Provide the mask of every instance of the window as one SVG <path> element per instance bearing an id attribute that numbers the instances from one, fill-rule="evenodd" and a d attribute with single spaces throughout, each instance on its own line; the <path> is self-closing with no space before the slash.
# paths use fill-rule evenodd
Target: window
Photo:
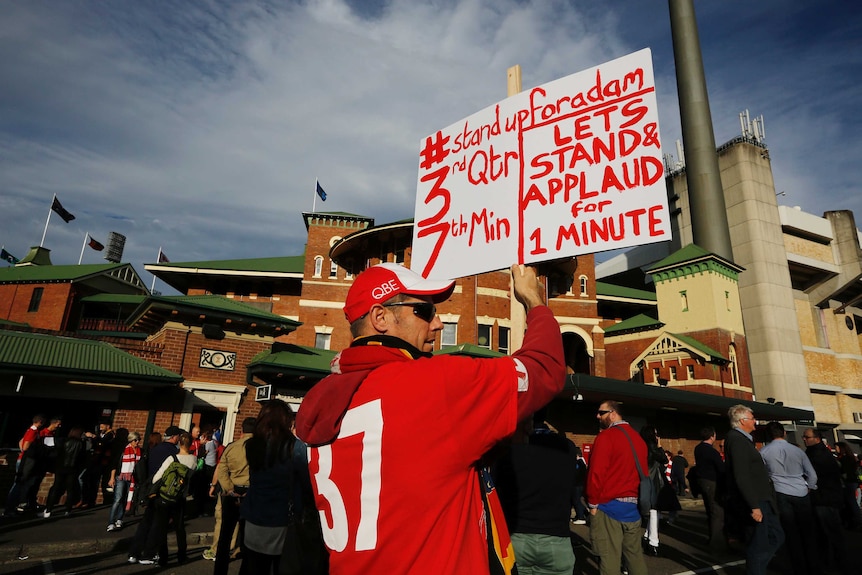
<path id="1" fill-rule="evenodd" d="M 444 322 L 441 337 L 441 346 L 452 346 L 457 345 L 457 323 L 448 323 Z"/>
<path id="2" fill-rule="evenodd" d="M 677 379 L 677 369 L 675 366 L 671 366 L 670 368 L 669 366 L 669 381 L 676 381 Z"/>
<path id="3" fill-rule="evenodd" d="M 579 276 L 579 281 L 580 294 L 583 298 L 588 295 L 588 278 L 584 275 Z"/>
<path id="4" fill-rule="evenodd" d="M 739 375 L 737 363 L 737 357 L 735 347 L 732 343 L 729 347 L 729 362 L 730 360 L 729 368 L 731 372 L 732 382 L 735 385 L 739 385 Z"/>
<path id="5" fill-rule="evenodd" d="M 731 310 L 730 297 L 729 291 L 725 291 L 725 298 L 727 312 Z"/>
<path id="6" fill-rule="evenodd" d="M 660 377 L 660 369 L 658 368 L 654 368 L 653 371 L 653 381 L 658 384 Z"/>
<path id="7" fill-rule="evenodd" d="M 333 261 L 331 261 L 329 277 L 330 279 L 334 279 L 337 278 L 337 274 L 338 268 L 337 264 Z"/>
<path id="8" fill-rule="evenodd" d="M 692 365 L 688 365 L 686 366 L 687 372 L 687 377 L 690 381 L 695 379 L 694 370 L 694 366 Z"/>
<path id="9" fill-rule="evenodd" d="M 498 334 L 498 351 L 502 353 L 509 354 L 510 349 L 509 339 L 510 341 L 510 328 L 500 326 Z"/>
<path id="10" fill-rule="evenodd" d="M 680 291 L 681 307 L 681 311 L 685 312 L 689 311 L 689 304 L 686 291 Z"/>
<path id="11" fill-rule="evenodd" d="M 404 264 L 405 260 L 405 247 L 396 247 L 393 251 L 393 258 L 394 263 Z"/>
<path id="12" fill-rule="evenodd" d="M 323 256 L 316 256 L 314 259 L 314 272 L 313 277 L 321 277 L 322 272 Z"/>
<path id="13" fill-rule="evenodd" d="M 28 309 L 28 312 L 37 312 L 39 309 L 41 300 L 43 293 L 44 288 L 40 287 L 35 287 L 31 295 L 31 298 Z"/>
<path id="14" fill-rule="evenodd" d="M 487 325 L 479 324 L 478 327 L 478 340 L 477 342 L 478 346 L 487 349 L 492 349 L 491 334 L 492 325 Z"/>
<path id="15" fill-rule="evenodd" d="M 317 333 L 315 336 L 315 348 L 329 350 L 330 348 L 331 334 L 327 333 Z"/>

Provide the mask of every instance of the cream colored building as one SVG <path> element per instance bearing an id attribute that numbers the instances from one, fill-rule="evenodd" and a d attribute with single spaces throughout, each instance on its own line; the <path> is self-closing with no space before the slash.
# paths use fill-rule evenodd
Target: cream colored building
<path id="1" fill-rule="evenodd" d="M 794 208 L 778 205 L 768 148 L 759 140 L 740 137 L 718 148 L 718 154 L 735 264 L 745 269 L 739 275 L 739 294 L 749 352 L 754 393 L 758 400 L 780 401 L 789 406 L 814 410 L 817 427 L 836 430 L 834 439 L 862 437 L 862 255 L 859 230 L 850 211 L 830 211 L 819 217 Z M 596 266 L 596 279 L 639 287 L 633 269 L 647 270 L 653 263 L 693 241 L 684 167 L 669 174 L 667 179 L 671 208 L 675 216 L 674 240 L 661 245 L 639 247 Z M 646 273 L 640 275 L 645 283 L 651 281 Z"/>

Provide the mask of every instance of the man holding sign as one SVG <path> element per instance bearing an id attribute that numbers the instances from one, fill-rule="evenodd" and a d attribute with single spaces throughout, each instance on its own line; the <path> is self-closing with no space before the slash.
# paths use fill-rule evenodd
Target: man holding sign
<path id="1" fill-rule="evenodd" d="M 399 265 L 388 263 L 371 267 L 358 276 L 348 294 L 344 309 L 355 341 L 332 361 L 332 375 L 315 385 L 306 396 L 296 418 L 297 436 L 309 445 L 309 467 L 333 575 L 393 572 L 401 574 L 449 573 L 487 574 L 495 557 L 489 553 L 489 540 L 503 550 L 503 565 L 513 561 L 505 527 L 488 519 L 502 520 L 494 497 L 486 497 L 477 462 L 490 447 L 516 430 L 517 422 L 545 406 L 562 388 L 565 376 L 562 340 L 556 319 L 544 303 L 534 268 L 511 266 L 514 295 L 527 311 L 527 331 L 522 348 L 509 357 L 478 359 L 449 355 L 431 356 L 436 336 L 443 326 L 434 306 L 451 296 L 455 281 L 430 281 Z"/>

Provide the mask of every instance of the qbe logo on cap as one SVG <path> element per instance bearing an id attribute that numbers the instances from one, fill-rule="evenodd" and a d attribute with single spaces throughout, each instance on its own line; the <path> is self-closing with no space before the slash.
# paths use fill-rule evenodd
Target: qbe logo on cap
<path id="1" fill-rule="evenodd" d="M 372 289 L 371 294 L 373 299 L 380 300 L 392 293 L 398 291 L 400 287 L 395 279 L 392 279 Z"/>

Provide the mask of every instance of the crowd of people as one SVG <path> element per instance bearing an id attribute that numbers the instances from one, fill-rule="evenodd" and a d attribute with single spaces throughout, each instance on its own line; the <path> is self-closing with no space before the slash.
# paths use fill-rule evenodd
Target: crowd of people
<path id="1" fill-rule="evenodd" d="M 4 516 L 13 516 L 24 511 L 37 509 L 37 495 L 47 473 L 54 473 L 54 481 L 46 499 L 46 504 L 42 512 L 44 517 L 50 517 L 55 507 L 65 493 L 67 514 L 71 514 L 75 510 L 86 509 L 95 505 L 100 487 L 104 498 L 105 493 L 113 489 L 108 485 L 114 461 L 117 437 L 109 422 L 103 422 L 93 431 L 85 431 L 81 426 L 73 426 L 67 433 L 61 430 L 62 416 L 48 418 L 42 414 L 37 414 L 19 442 L 14 483 L 7 495 Z"/>
<path id="2" fill-rule="evenodd" d="M 262 402 L 259 414 L 242 420 L 242 436 L 223 447 L 218 431 L 195 426 L 188 432 L 173 425 L 148 437 L 103 423 L 93 433 L 74 427 L 60 440 L 61 419 L 36 416 L 21 441 L 16 480 L 7 498 L 6 514 L 36 507 L 35 495 L 46 471 L 55 475 L 42 515 L 51 517 L 65 493 L 65 514 L 94 505 L 99 488 L 110 507 L 106 531 L 123 530 L 128 511 L 140 514 L 127 561 L 144 565 L 167 564 L 167 531 L 175 529 L 178 562 L 188 560 L 184 521 L 191 515 L 215 516 L 214 538 L 202 557 L 214 561 L 214 575 L 224 575 L 232 558 L 242 557 L 241 574 L 403 573 L 570 574 L 576 570 L 570 525 L 587 525 L 601 575 L 646 574 L 645 554 L 660 555 L 660 524 L 674 524 L 684 496 L 703 496 L 710 548 L 718 553 L 737 543 L 745 548 L 747 574 L 760 575 L 783 543 L 796 573 L 818 574 L 830 566 L 851 573 L 843 529 L 861 527 L 858 460 L 845 443 L 833 453 L 817 428 L 804 430 L 805 451 L 787 442 L 783 425 L 772 421 L 763 430 L 770 440 L 759 450 L 754 443 L 756 421 L 751 408 L 739 404 L 728 411 L 730 428 L 719 451 L 715 428 L 703 428 L 692 466 L 679 449 L 675 455 L 663 446 L 659 429 L 649 424 L 636 431 L 626 420 L 620 403 L 608 398 L 595 412 L 599 431 L 588 455 L 546 421 L 543 408 L 560 392 L 566 371 L 558 323 L 547 306 L 534 268 L 511 266 L 512 292 L 525 309 L 527 330 L 521 348 L 510 356 L 486 359 L 430 354 L 442 325 L 435 306 L 453 294 L 454 282 L 428 280 L 401 266 L 381 263 L 357 276 L 343 306 L 355 341 L 332 361 L 332 374 L 311 388 L 297 414 L 278 398 Z"/>
<path id="3" fill-rule="evenodd" d="M 769 561 L 782 548 L 795 575 L 816 574 L 834 570 L 843 573 L 855 573 L 847 545 L 844 530 L 862 528 L 862 514 L 858 492 L 860 471 L 859 460 L 845 442 L 837 443 L 834 450 L 828 446 L 821 430 L 811 427 L 805 428 L 802 437 L 805 449 L 788 442 L 784 425 L 775 421 L 769 422 L 760 430 L 762 447 L 755 447 L 756 420 L 751 408 L 738 404 L 729 411 L 731 428 L 725 440 L 723 454 L 715 450 L 716 434 L 714 427 L 705 427 L 701 433 L 702 442 L 695 448 L 695 463 L 692 478 L 696 483 L 696 493 L 702 494 L 707 515 L 710 548 L 721 551 L 736 543 L 744 544 L 749 574 L 765 573 Z"/>

